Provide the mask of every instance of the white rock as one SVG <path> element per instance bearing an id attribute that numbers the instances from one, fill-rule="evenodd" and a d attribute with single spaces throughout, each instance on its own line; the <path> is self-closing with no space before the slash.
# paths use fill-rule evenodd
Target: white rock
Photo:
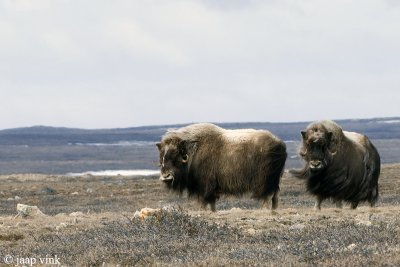
<path id="1" fill-rule="evenodd" d="M 29 216 L 33 216 L 31 217 L 38 216 L 47 216 L 36 206 L 31 206 L 23 204 L 18 203 L 17 206 L 18 215 L 16 216 L 20 216 L 19 215 L 24 217 Z"/>
<path id="2" fill-rule="evenodd" d="M 232 212 L 236 212 L 234 211 L 238 212 L 243 210 L 241 208 L 233 207 L 233 209 L 232 207 L 230 211 Z"/>
<path id="3" fill-rule="evenodd" d="M 56 225 L 56 230 L 60 230 L 65 228 L 69 226 L 68 225 L 67 223 L 60 223 L 57 227 Z"/>
<path id="4" fill-rule="evenodd" d="M 288 228 L 291 230 L 303 230 L 306 226 L 303 224 L 295 224 L 291 226 Z"/>
<path id="5" fill-rule="evenodd" d="M 251 229 L 247 229 L 246 232 L 251 235 L 255 235 L 256 234 L 256 230 L 253 228 L 249 228 Z"/>
<path id="6" fill-rule="evenodd" d="M 353 243 L 351 244 L 345 248 L 347 249 L 345 250 L 350 250 L 350 251 L 355 249 L 357 246 L 357 245 Z"/>
<path id="7" fill-rule="evenodd" d="M 372 226 L 372 222 L 370 221 L 360 221 L 356 224 L 358 225 L 371 226 Z"/>
<path id="8" fill-rule="evenodd" d="M 69 214 L 69 216 L 74 217 L 83 217 L 84 215 L 84 213 L 82 212 L 73 212 Z"/>
<path id="9" fill-rule="evenodd" d="M 175 210 L 174 206 L 172 205 L 165 205 L 167 206 L 163 206 L 162 209 L 163 210 L 169 212 L 171 212 Z"/>
<path id="10" fill-rule="evenodd" d="M 149 208 L 145 207 L 147 208 L 143 208 L 139 211 L 141 212 L 137 211 L 134 213 L 134 217 L 137 217 L 143 220 L 144 219 L 148 219 L 146 218 L 152 217 L 159 218 L 160 213 L 161 209 L 155 209 Z"/>

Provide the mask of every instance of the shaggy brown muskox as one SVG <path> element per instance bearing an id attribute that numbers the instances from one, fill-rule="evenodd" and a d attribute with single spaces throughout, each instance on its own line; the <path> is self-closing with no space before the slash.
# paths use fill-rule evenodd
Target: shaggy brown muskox
<path id="1" fill-rule="evenodd" d="M 290 172 L 299 178 L 307 179 L 307 190 L 317 197 L 315 208 L 320 210 L 323 199 L 332 198 L 336 203 L 338 208 L 342 206 L 341 201 L 351 202 L 351 208 L 355 209 L 361 201 L 368 201 L 372 207 L 375 206 L 378 196 L 378 180 L 380 173 L 380 157 L 376 149 L 366 136 L 353 132 L 343 131 L 339 125 L 332 121 L 323 121 L 310 124 L 305 131 L 301 131 L 302 139 L 302 146 L 300 149 L 300 156 L 307 162 L 302 170 L 291 170 Z"/>
<path id="2" fill-rule="evenodd" d="M 268 131 L 248 129 L 238 130 L 226 130 L 212 124 L 204 123 L 195 124 L 175 130 L 169 130 L 162 138 L 161 143 L 156 143 L 160 153 L 161 174 L 160 179 L 171 189 L 181 193 L 186 189 L 190 197 L 195 194 L 205 207 L 210 203 L 211 210 L 215 212 L 215 203 L 221 194 L 234 195 L 241 195 L 247 192 L 251 192 L 254 198 L 264 200 L 265 205 L 272 196 L 272 209 L 276 209 L 278 205 L 279 184 L 287 156 L 285 143 Z"/>

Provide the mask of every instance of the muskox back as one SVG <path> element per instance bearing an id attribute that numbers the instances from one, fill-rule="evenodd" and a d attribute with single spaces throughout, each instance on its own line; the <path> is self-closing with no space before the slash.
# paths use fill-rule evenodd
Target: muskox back
<path id="1" fill-rule="evenodd" d="M 215 203 L 221 194 L 234 195 L 239 196 L 250 191 L 255 199 L 263 199 L 266 203 L 272 196 L 272 209 L 277 208 L 278 200 L 279 185 L 286 158 L 286 147 L 284 143 L 268 131 L 254 130 L 250 129 L 242 130 L 226 130 L 211 124 L 195 124 L 177 130 L 168 132 L 163 138 L 159 146 L 160 152 L 160 162 L 162 166 L 161 171 L 161 178 L 170 188 L 181 192 L 186 189 L 190 195 L 196 195 L 204 205 L 210 204 L 212 209 L 215 210 Z M 185 158 L 184 162 L 177 160 L 170 161 L 170 166 L 165 168 L 166 148 L 176 150 L 175 157 Z M 165 178 L 173 176 L 173 180 Z"/>
<path id="2" fill-rule="evenodd" d="M 320 209 L 321 202 L 327 198 L 331 198 L 340 205 L 341 201 L 346 201 L 351 203 L 352 208 L 356 208 L 359 202 L 363 201 L 367 201 L 374 207 L 378 197 L 378 182 L 380 171 L 380 158 L 376 149 L 366 136 L 358 133 L 343 131 L 339 125 L 332 121 L 323 121 L 310 124 L 305 131 L 302 131 L 302 145 L 300 149 L 300 155 L 305 161 L 305 167 L 301 170 L 290 170 L 294 175 L 307 180 L 307 190 L 317 197 L 316 208 Z"/>

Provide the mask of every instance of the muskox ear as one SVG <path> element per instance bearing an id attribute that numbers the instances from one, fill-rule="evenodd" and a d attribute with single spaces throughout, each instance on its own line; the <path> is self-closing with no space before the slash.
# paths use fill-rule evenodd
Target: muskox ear
<path id="1" fill-rule="evenodd" d="M 181 159 L 182 163 L 187 163 L 189 158 L 188 154 L 186 154 L 182 156 L 182 161 Z"/>
<path id="2" fill-rule="evenodd" d="M 302 138 L 305 139 L 306 139 L 306 131 L 301 131 Z"/>
<path id="3" fill-rule="evenodd" d="M 159 151 L 161 151 L 161 143 L 159 142 L 157 143 L 156 144 L 156 145 Z"/>

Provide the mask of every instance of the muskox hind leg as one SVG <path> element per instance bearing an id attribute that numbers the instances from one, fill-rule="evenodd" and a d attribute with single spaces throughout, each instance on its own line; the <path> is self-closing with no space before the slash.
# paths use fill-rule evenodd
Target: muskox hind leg
<path id="1" fill-rule="evenodd" d="M 272 205 L 271 209 L 274 210 L 276 210 L 278 208 L 279 198 L 279 189 L 275 191 L 272 197 Z"/>
<path id="2" fill-rule="evenodd" d="M 264 198 L 262 206 L 264 208 L 269 208 L 269 203 L 270 199 L 272 199 L 272 203 L 271 210 L 276 210 L 278 208 L 279 200 L 279 190 L 277 190 L 272 194 L 274 195 L 268 195 L 268 196 Z"/>
<path id="3" fill-rule="evenodd" d="M 379 193 L 378 192 L 378 187 L 376 186 L 371 190 L 371 194 L 368 201 L 370 205 L 371 208 L 374 208 L 376 204 L 378 197 Z"/>

